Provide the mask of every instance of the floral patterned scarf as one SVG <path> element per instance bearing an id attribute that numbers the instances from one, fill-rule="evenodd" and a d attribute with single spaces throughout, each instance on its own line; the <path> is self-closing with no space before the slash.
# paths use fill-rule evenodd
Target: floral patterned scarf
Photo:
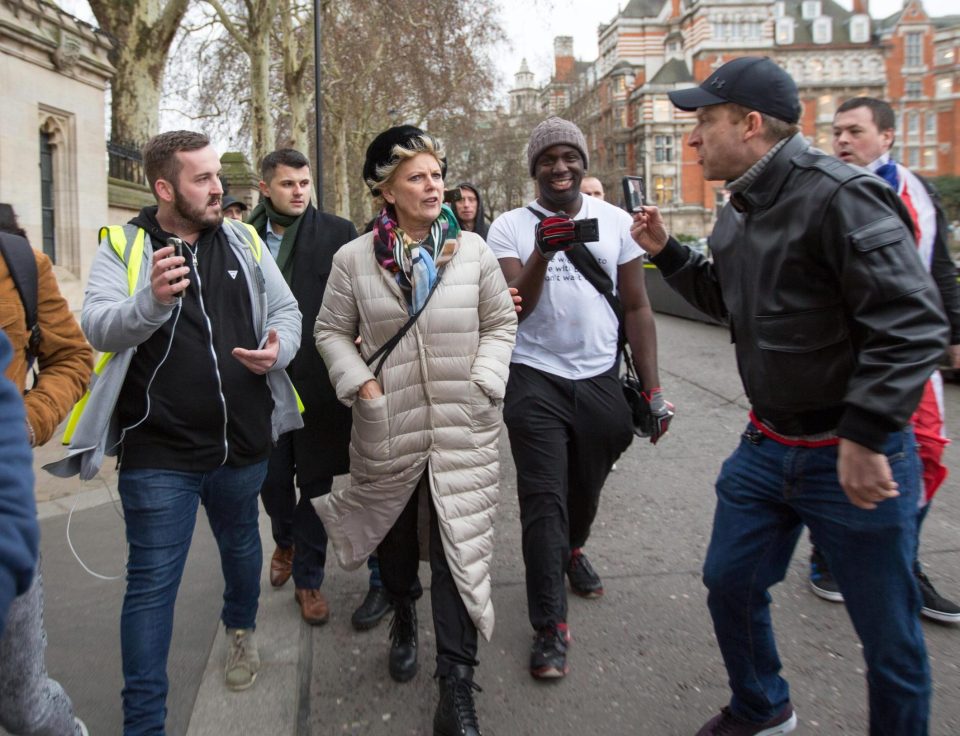
<path id="1" fill-rule="evenodd" d="M 396 220 L 394 208 L 390 205 L 385 206 L 376 218 L 373 230 L 375 255 L 380 266 L 391 273 L 407 298 L 409 311 L 412 315 L 423 306 L 438 277 L 438 273 L 453 256 L 459 247 L 460 227 L 451 209 L 444 203 L 438 217 L 432 224 L 428 235 L 422 242 L 416 242 L 400 228 Z"/>

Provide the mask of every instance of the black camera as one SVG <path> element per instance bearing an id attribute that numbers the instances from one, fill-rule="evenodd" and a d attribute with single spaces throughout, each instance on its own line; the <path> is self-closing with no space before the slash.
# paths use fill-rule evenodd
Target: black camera
<path id="1" fill-rule="evenodd" d="M 596 218 L 574 220 L 574 241 L 580 244 L 599 241 L 599 226 Z"/>

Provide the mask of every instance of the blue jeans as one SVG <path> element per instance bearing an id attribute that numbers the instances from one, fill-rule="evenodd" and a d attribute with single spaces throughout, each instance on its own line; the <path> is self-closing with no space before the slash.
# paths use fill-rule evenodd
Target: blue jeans
<path id="1" fill-rule="evenodd" d="M 239 468 L 225 466 L 206 473 L 146 469 L 120 470 L 118 486 L 125 517 L 128 547 L 127 584 L 121 618 L 121 650 L 124 679 L 123 700 L 125 734 L 163 734 L 168 686 L 166 667 L 171 638 L 176 597 L 194 530 L 198 506 L 202 501 L 220 553 L 224 582 L 222 621 L 229 628 L 254 628 L 258 606 L 262 554 L 258 523 L 258 493 L 266 472 L 267 461 Z"/>
<path id="2" fill-rule="evenodd" d="M 790 699 L 788 683 L 780 676 L 781 665 L 771 624 L 768 588 L 783 580 L 803 524 L 810 528 L 840 587 L 851 620 L 862 643 L 867 667 L 871 736 L 925 736 L 928 732 L 930 675 L 919 617 L 921 599 L 913 572 L 920 479 L 920 466 L 911 428 L 889 435 L 885 450 L 901 496 L 881 502 L 875 510 L 860 510 L 847 500 L 837 478 L 837 446 L 813 448 L 789 447 L 760 435 L 751 424 L 736 451 L 725 462 L 716 484 L 717 502 L 712 535 L 704 567 L 704 582 L 709 591 L 708 604 L 733 693 L 730 706 L 736 716 L 759 723 L 775 716 Z"/>

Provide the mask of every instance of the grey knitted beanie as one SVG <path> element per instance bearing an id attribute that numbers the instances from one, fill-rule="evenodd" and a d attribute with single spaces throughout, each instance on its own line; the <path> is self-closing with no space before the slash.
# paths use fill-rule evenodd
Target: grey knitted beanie
<path id="1" fill-rule="evenodd" d="M 535 165 L 538 157 L 547 149 L 556 145 L 567 145 L 577 149 L 582 156 L 585 170 L 587 169 L 588 161 L 587 148 L 585 138 L 578 126 L 571 122 L 553 115 L 536 126 L 531 134 L 528 146 L 528 165 L 531 177 L 535 177 Z"/>

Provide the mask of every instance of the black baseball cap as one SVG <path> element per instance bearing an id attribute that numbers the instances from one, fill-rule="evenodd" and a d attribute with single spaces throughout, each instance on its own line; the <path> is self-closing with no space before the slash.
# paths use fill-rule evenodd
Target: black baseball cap
<path id="1" fill-rule="evenodd" d="M 797 86 L 791 76 L 769 57 L 752 57 L 748 56 L 734 59 L 720 67 L 698 87 L 669 92 L 668 96 L 676 107 L 685 111 L 694 111 L 699 108 L 724 103 L 735 103 L 789 123 L 795 123 L 799 120 L 801 109 Z"/>
<path id="2" fill-rule="evenodd" d="M 231 206 L 239 206 L 242 211 L 246 211 L 248 208 L 245 202 L 229 195 L 222 197 L 221 206 L 222 209 L 226 209 Z"/>

